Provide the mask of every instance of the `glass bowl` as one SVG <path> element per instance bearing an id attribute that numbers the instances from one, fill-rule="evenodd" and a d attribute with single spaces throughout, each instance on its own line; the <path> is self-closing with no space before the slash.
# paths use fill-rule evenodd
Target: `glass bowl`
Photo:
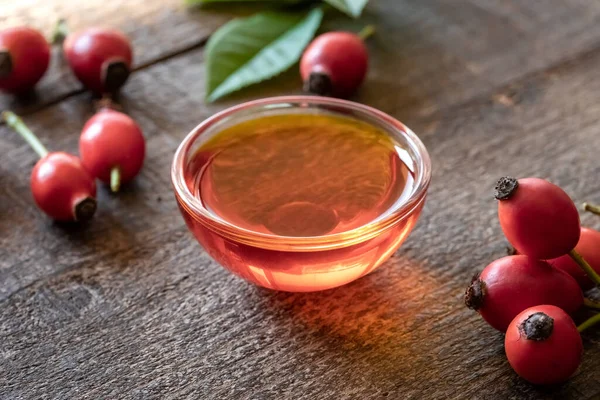
<path id="1" fill-rule="evenodd" d="M 423 207 L 431 175 L 430 159 L 426 149 L 418 137 L 403 124 L 385 113 L 364 105 L 348 101 L 330 98 L 310 96 L 287 96 L 256 100 L 227 109 L 202 122 L 185 137 L 175 154 L 171 172 L 171 176 L 178 205 L 189 229 L 211 257 L 231 272 L 255 284 L 271 289 L 295 292 L 317 291 L 344 285 L 369 273 L 386 261 L 400 246 L 412 230 Z M 265 116 L 287 114 L 326 114 L 349 117 L 371 124 L 387 133 L 404 162 L 411 171 L 414 181 L 409 193 L 403 196 L 388 210 L 370 222 L 357 228 L 342 232 L 320 236 L 302 237 L 281 236 L 248 230 L 237 226 L 210 212 L 194 193 L 194 184 L 198 171 L 194 169 L 193 157 L 201 146 L 221 131 L 238 123 Z"/>

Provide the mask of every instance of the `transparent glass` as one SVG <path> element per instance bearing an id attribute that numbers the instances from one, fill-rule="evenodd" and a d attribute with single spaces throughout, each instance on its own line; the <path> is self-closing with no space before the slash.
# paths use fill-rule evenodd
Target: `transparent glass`
<path id="1" fill-rule="evenodd" d="M 323 290 L 343 285 L 368 274 L 389 258 L 400 246 L 412 230 L 422 210 L 431 176 L 431 168 L 429 156 L 422 142 L 409 128 L 390 116 L 373 108 L 349 101 L 322 97 L 304 96 L 288 96 L 263 99 L 242 104 L 223 111 L 204 121 L 185 137 L 174 157 L 171 173 L 175 194 L 182 214 L 189 229 L 211 257 L 233 273 L 255 284 L 277 290 L 300 292 Z M 292 113 L 328 114 L 353 118 L 374 125 L 388 134 L 404 162 L 412 172 L 414 181 L 409 193 L 404 195 L 388 210 L 372 221 L 357 228 L 342 232 L 320 236 L 302 237 L 281 236 L 248 230 L 234 225 L 207 210 L 201 200 L 193 194 L 195 181 L 198 171 L 194 169 L 193 157 L 201 146 L 224 129 L 248 120 L 266 116 Z"/>

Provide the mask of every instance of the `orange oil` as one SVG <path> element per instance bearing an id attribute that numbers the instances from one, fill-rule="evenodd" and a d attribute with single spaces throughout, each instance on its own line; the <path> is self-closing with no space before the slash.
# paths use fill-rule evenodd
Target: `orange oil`
<path id="1" fill-rule="evenodd" d="M 218 133 L 199 148 L 188 165 L 188 184 L 192 192 L 214 216 L 251 232 L 289 237 L 318 237 L 358 229 L 383 216 L 412 192 L 414 179 L 397 146 L 385 132 L 371 124 L 346 117 L 323 114 L 290 114 L 261 117 L 237 124 Z M 419 208 L 398 225 L 379 236 L 361 243 L 329 250 L 302 252 L 258 248 L 224 238 L 187 215 L 186 222 L 211 256 L 232 271 L 255 283 L 276 289 L 295 291 L 311 291 L 342 285 L 373 270 L 396 250 L 410 231 L 420 212 Z"/>

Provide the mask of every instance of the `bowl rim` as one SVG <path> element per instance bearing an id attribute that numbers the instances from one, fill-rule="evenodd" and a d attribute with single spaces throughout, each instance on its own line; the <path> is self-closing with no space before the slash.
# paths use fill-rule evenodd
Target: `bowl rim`
<path id="1" fill-rule="evenodd" d="M 204 226 L 214 232 L 233 241 L 267 249 L 298 251 L 306 251 L 325 250 L 345 247 L 371 239 L 394 226 L 422 205 L 431 179 L 431 161 L 426 147 L 415 133 L 402 123 L 391 116 L 372 107 L 346 100 L 306 95 L 269 97 L 242 103 L 223 110 L 206 119 L 188 133 L 176 150 L 171 167 L 171 178 L 177 200 L 182 209 Z M 412 159 L 415 163 L 415 182 L 412 192 L 407 198 L 384 217 L 379 217 L 365 225 L 346 231 L 327 235 L 308 237 L 293 237 L 262 233 L 239 227 L 209 212 L 200 201 L 191 193 L 186 182 L 185 175 L 188 154 L 197 138 L 215 124 L 241 111 L 275 105 L 287 105 L 293 108 L 316 106 L 331 106 L 369 116 L 376 119 L 385 126 L 386 131 L 394 130 L 402 135 L 415 155 Z"/>

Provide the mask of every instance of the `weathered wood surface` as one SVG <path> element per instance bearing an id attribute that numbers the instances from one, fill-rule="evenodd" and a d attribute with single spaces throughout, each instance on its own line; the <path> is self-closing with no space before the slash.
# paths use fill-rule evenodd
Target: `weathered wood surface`
<path id="1" fill-rule="evenodd" d="M 370 42 L 372 65 L 369 81 L 355 99 L 394 114 L 418 132 L 430 150 L 435 173 L 427 205 L 417 228 L 399 252 L 375 273 L 345 287 L 321 293 L 305 294 L 278 293 L 257 288 L 233 277 L 209 259 L 186 230 L 171 194 L 168 167 L 177 144 L 195 124 L 222 108 L 251 98 L 298 92 L 299 81 L 294 70 L 267 84 L 215 105 L 203 104 L 202 49 L 193 49 L 135 72 L 122 97 L 123 106 L 142 126 L 148 139 L 148 156 L 142 175 L 117 197 L 100 190 L 98 216 L 86 227 L 62 226 L 50 222 L 33 207 L 28 186 L 28 173 L 36 157 L 14 134 L 0 126 L 0 382 L 0 399 L 64 398 L 342 399 L 415 398 L 543 398 L 582 399 L 600 397 L 600 382 L 594 378 L 600 368 L 600 333 L 585 334 L 586 355 L 581 371 L 566 385 L 542 389 L 526 384 L 511 371 L 503 354 L 502 337 L 461 305 L 462 290 L 473 272 L 506 251 L 490 192 L 496 177 L 507 174 L 544 176 L 563 186 L 577 201 L 599 200 L 600 104 L 600 4 L 588 1 L 373 1 L 366 19 L 375 21 L 383 33 Z M 50 148 L 76 151 L 78 132 L 92 112 L 89 94 L 76 92 L 27 116 L 27 121 Z M 196 24 L 201 17 L 180 13 L 177 1 L 148 7 L 157 15 L 178 15 L 180 25 Z M 150 26 L 141 1 L 121 26 L 131 26 L 133 36 Z M 31 12 L 31 20 L 50 26 L 54 16 Z M 54 83 L 40 89 L 40 99 L 48 99 Z M 586 214 L 583 222 L 599 228 L 600 221 Z M 152 29 L 170 36 L 169 27 L 158 23 Z M 151 56 L 160 58 L 172 51 L 167 40 L 162 52 Z M 109 19 L 98 11 L 98 22 Z"/>

